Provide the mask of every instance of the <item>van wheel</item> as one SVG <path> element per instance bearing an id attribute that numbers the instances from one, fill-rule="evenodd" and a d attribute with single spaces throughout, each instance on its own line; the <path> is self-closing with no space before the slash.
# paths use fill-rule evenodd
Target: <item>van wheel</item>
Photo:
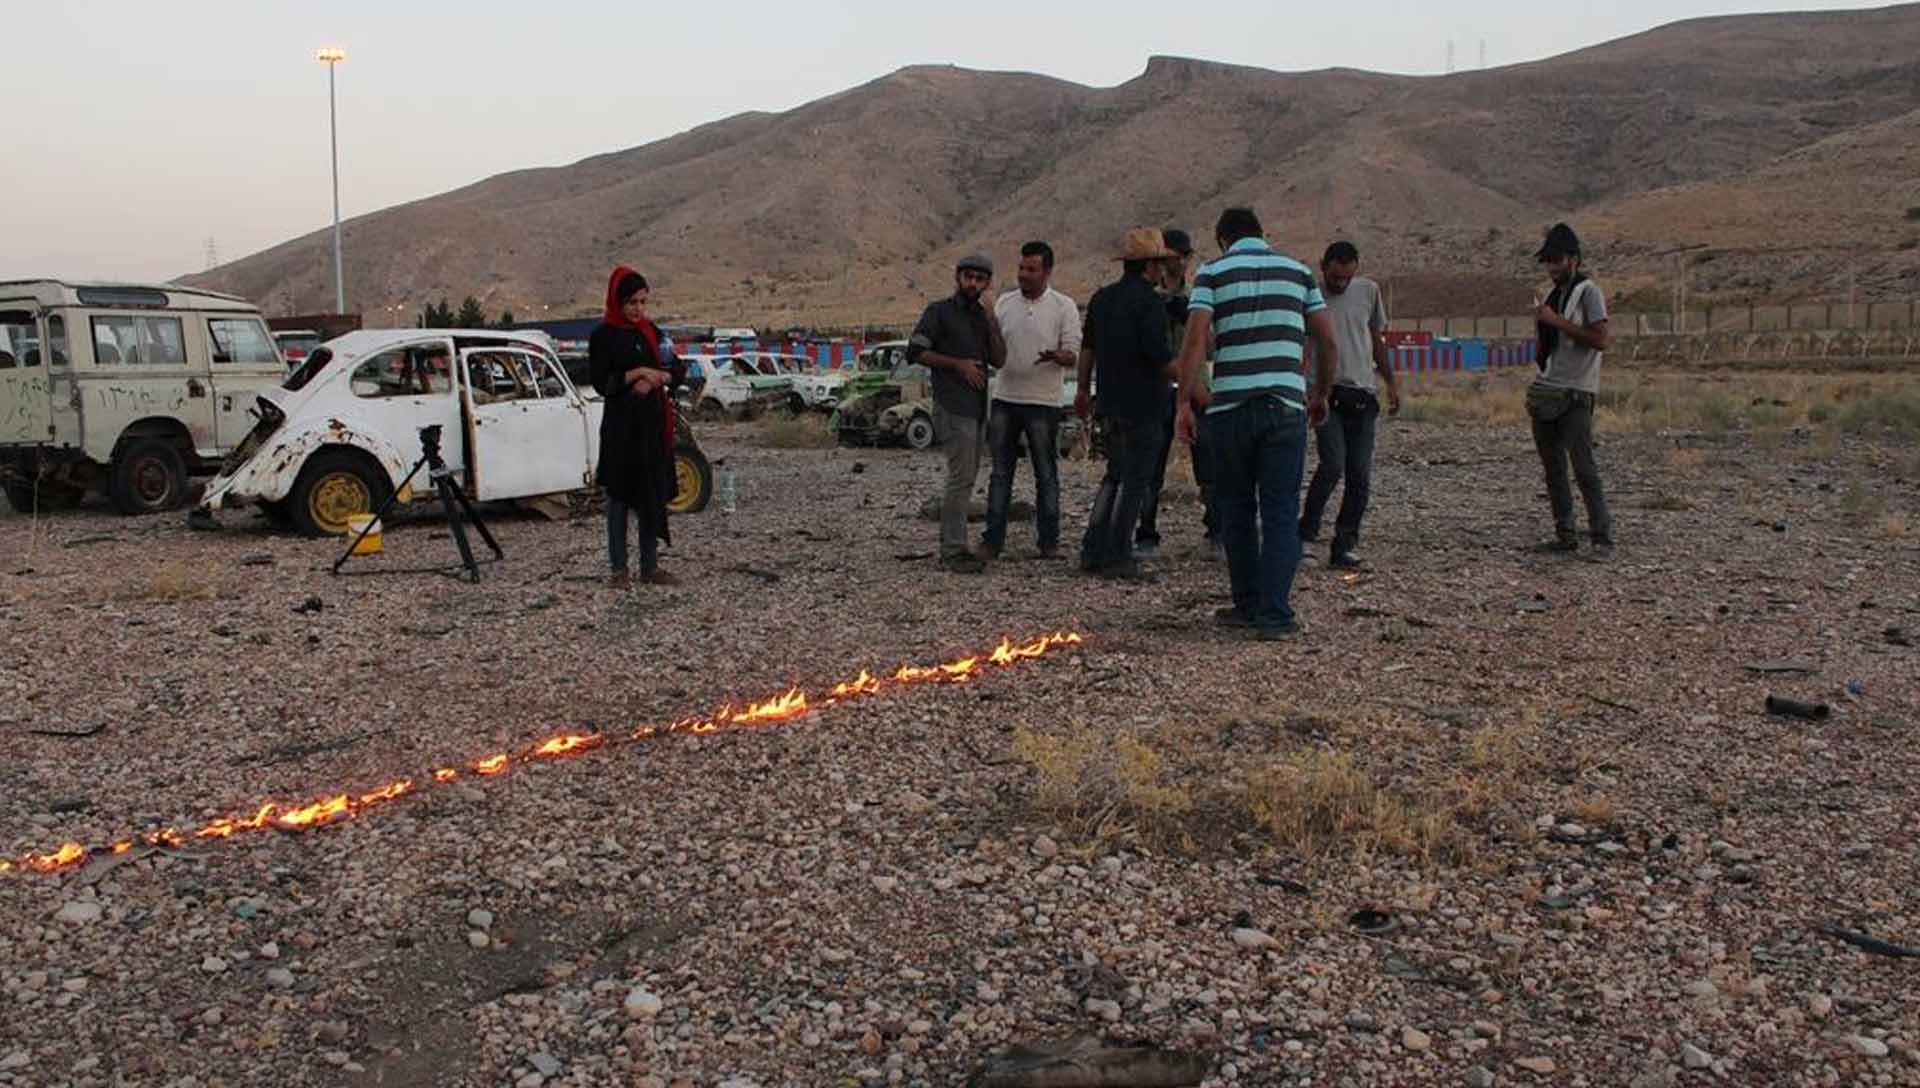
<path id="1" fill-rule="evenodd" d="M 176 508 L 187 500 L 188 479 L 184 461 L 177 447 L 165 440 L 156 438 L 135 438 L 126 443 L 115 458 L 111 469 L 110 494 L 116 508 L 126 515 L 148 515 Z"/>
<path id="2" fill-rule="evenodd" d="M 932 421 L 924 415 L 915 415 L 908 423 L 904 435 L 906 444 L 911 448 L 917 450 L 926 450 L 933 446 L 935 438 L 935 431 Z"/>
<path id="3" fill-rule="evenodd" d="M 376 475 L 361 456 L 342 450 L 322 450 L 308 460 L 286 502 L 295 527 L 305 535 L 315 537 L 344 535 L 348 530 L 347 519 L 354 514 L 370 514 L 386 500 L 391 487 L 382 473 Z"/>

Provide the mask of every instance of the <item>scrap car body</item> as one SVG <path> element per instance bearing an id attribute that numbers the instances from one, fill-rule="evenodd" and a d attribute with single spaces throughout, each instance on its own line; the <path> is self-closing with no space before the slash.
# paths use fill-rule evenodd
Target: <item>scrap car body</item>
<path id="1" fill-rule="evenodd" d="M 543 337 L 511 332 L 409 329 L 356 331 L 317 347 L 281 387 L 259 394 L 257 425 L 224 464 L 201 501 L 204 512 L 253 505 L 310 535 L 342 534 L 349 516 L 377 509 L 407 478 L 422 456 L 421 429 L 440 426 L 442 459 L 469 496 L 479 501 L 512 500 L 578 490 L 593 485 L 603 403 L 595 393 L 575 386 Z M 687 429 L 682 429 L 675 458 L 681 493 L 672 509 L 687 513 L 702 507 L 711 491 L 711 471 Z M 421 474 L 401 500 L 432 492 Z"/>

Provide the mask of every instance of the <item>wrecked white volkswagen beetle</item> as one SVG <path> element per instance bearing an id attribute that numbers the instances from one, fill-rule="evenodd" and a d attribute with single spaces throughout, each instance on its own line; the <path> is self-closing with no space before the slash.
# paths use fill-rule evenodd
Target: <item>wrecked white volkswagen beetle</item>
<path id="1" fill-rule="evenodd" d="M 349 516 L 374 511 L 399 486 L 422 455 L 420 429 L 439 425 L 443 461 L 475 501 L 511 500 L 572 491 L 592 486 L 602 404 L 597 394 L 576 388 L 545 342 L 526 334 L 472 330 L 395 329 L 355 331 L 317 347 L 279 388 L 259 395 L 257 424 L 224 464 L 204 495 L 199 513 L 258 504 L 275 521 L 314 536 L 344 534 Z M 711 471 L 688 433 L 677 442 L 676 463 L 680 493 L 669 509 L 677 513 L 698 511 L 711 491 Z M 422 499 L 432 495 L 424 470 L 413 482 Z"/>

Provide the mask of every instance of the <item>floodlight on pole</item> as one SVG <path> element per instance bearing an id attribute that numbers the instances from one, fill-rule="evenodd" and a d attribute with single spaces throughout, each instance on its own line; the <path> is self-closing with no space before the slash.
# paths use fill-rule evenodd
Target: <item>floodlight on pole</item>
<path id="1" fill-rule="evenodd" d="M 336 313 L 345 314 L 345 306 L 338 172 L 337 112 L 335 104 L 335 70 L 338 63 L 346 59 L 345 50 L 335 47 L 328 47 L 317 50 L 316 59 L 327 65 L 329 88 L 329 106 L 333 209 L 333 242 L 336 297 Z"/>

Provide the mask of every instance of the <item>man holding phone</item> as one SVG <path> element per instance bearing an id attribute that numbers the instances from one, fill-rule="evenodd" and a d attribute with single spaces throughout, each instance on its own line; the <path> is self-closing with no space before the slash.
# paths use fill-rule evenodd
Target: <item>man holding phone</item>
<path id="1" fill-rule="evenodd" d="M 947 474 L 941 509 L 940 549 L 942 566 L 956 573 L 978 574 L 985 568 L 981 558 L 968 549 L 966 535 L 967 514 L 975 484 L 986 422 L 988 372 L 1004 366 L 1006 348 L 993 308 L 982 303 L 982 295 L 992 283 L 993 265 L 987 257 L 975 254 L 961 259 L 955 269 L 956 292 L 927 306 L 908 341 L 908 361 L 930 368 L 936 433 L 946 450 Z"/>
<path id="2" fill-rule="evenodd" d="M 1006 347 L 1006 362 L 997 376 L 990 407 L 986 438 L 992 461 L 983 551 L 996 559 L 1004 548 L 1016 458 L 1023 437 L 1032 465 L 1035 489 L 1035 528 L 1039 556 L 1050 559 L 1058 557 L 1061 518 L 1057 452 L 1065 376 L 1077 365 L 1082 337 L 1079 312 L 1072 299 L 1049 286 L 1055 253 L 1045 241 L 1030 241 L 1021 248 L 1017 276 L 1018 289 L 1001 295 L 994 307 Z"/>

